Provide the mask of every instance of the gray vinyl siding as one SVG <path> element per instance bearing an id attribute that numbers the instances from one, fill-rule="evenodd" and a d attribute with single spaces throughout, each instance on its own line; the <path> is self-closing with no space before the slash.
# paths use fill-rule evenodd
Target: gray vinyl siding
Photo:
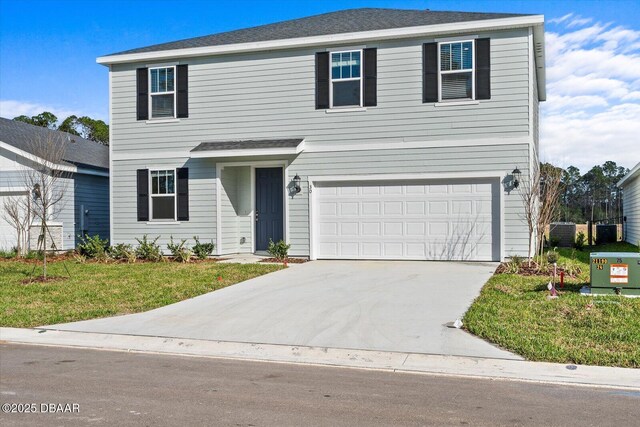
<path id="1" fill-rule="evenodd" d="M 215 203 L 216 197 L 215 170 L 215 163 L 206 159 L 197 159 L 173 158 L 166 159 L 113 161 L 111 170 L 112 176 L 113 230 L 113 244 L 126 243 L 137 245 L 136 238 L 140 238 L 146 233 L 151 239 L 160 236 L 159 242 L 164 251 L 171 235 L 175 240 L 187 238 L 189 246 L 193 244 L 193 236 L 198 236 L 202 242 L 216 241 L 216 220 Z M 171 169 L 180 167 L 189 167 L 189 221 L 174 222 L 170 221 L 137 221 L 137 200 L 136 173 L 137 169 Z"/>
<path id="2" fill-rule="evenodd" d="M 529 135 L 529 75 L 528 30 L 522 29 L 477 35 L 491 37 L 491 85 L 492 99 L 480 101 L 478 105 L 437 106 L 432 103 L 422 104 L 422 44 L 429 39 L 393 41 L 377 41 L 366 45 L 378 47 L 378 106 L 360 112 L 330 113 L 315 109 L 314 52 L 323 51 L 323 47 L 271 52 L 184 59 L 178 62 L 189 64 L 189 118 L 170 123 L 150 123 L 136 120 L 136 69 L 147 63 L 113 65 L 111 73 L 112 83 L 112 148 L 114 156 L 130 153 L 142 154 L 147 150 L 187 151 L 204 141 L 224 139 L 304 137 L 307 145 L 316 147 L 339 143 L 399 143 L 409 141 L 452 139 L 476 140 L 490 138 L 520 137 Z"/>
<path id="3" fill-rule="evenodd" d="M 205 240 L 216 239 L 216 167 L 214 159 L 188 159 L 189 151 L 204 141 L 262 138 L 304 138 L 306 151 L 290 160 L 289 177 L 299 174 L 302 178 L 302 192 L 289 200 L 289 237 L 292 255 L 309 255 L 308 176 L 415 173 L 500 172 L 505 175 L 517 166 L 527 177 L 533 151 L 525 141 L 537 141 L 538 106 L 529 72 L 528 29 L 471 34 L 491 38 L 491 100 L 455 105 L 422 103 L 422 44 L 434 39 L 415 39 L 366 43 L 366 47 L 377 47 L 377 106 L 362 111 L 330 112 L 315 109 L 315 52 L 324 51 L 324 47 L 182 59 L 173 62 L 189 65 L 189 117 L 163 124 L 136 120 L 136 69 L 153 62 L 113 65 L 111 69 L 112 107 L 113 241 L 136 244 L 135 238 L 145 234 L 160 237 L 164 249 L 169 237 L 190 239 L 194 234 Z M 136 221 L 136 169 L 153 167 L 189 167 L 190 221 L 162 224 Z M 233 202 L 246 201 L 251 182 L 243 184 L 242 175 L 225 168 L 222 174 L 222 247 L 219 252 L 251 250 L 250 222 L 238 221 L 240 209 Z M 527 254 L 528 238 L 519 192 L 503 194 L 504 250 L 506 256 Z M 313 152 L 341 144 L 362 145 L 362 150 Z M 431 148 L 403 148 L 404 142 L 428 142 Z M 383 143 L 387 150 L 367 150 L 371 143 Z M 239 245 L 240 236 L 248 238 L 245 248 Z M 222 159 L 221 161 L 248 161 L 252 159 Z M 459 146 L 451 145 L 451 140 L 460 140 Z M 502 143 L 488 146 L 494 139 Z M 264 156 L 253 160 L 273 160 Z M 529 108 L 532 95 L 534 108 Z M 438 147 L 439 140 L 448 142 Z"/>
<path id="4" fill-rule="evenodd" d="M 623 212 L 627 219 L 625 230 L 625 241 L 635 245 L 640 245 L 640 177 L 636 177 L 625 184 L 623 188 Z"/>
<path id="5" fill-rule="evenodd" d="M 76 246 L 80 241 L 79 237 L 83 234 L 81 217 L 83 214 L 83 209 L 89 213 L 84 214 L 84 228 L 89 235 L 98 235 L 103 239 L 109 239 L 109 181 L 108 177 L 83 174 L 75 174 L 74 206 L 75 238 Z"/>
<path id="6" fill-rule="evenodd" d="M 518 164 L 524 176 L 528 175 L 528 163 L 529 149 L 527 144 L 474 147 L 451 147 L 392 150 L 370 150 L 343 152 L 315 153 L 302 153 L 289 165 L 289 176 L 299 174 L 303 180 L 301 193 L 289 200 L 289 220 L 291 255 L 309 255 L 309 191 L 307 177 L 312 176 L 388 174 L 435 173 L 450 173 L 497 172 L 504 177 Z M 517 191 L 506 192 L 503 187 L 504 243 L 505 256 L 514 255 L 526 256 L 528 244 L 527 227 L 524 221 L 521 196 Z"/>

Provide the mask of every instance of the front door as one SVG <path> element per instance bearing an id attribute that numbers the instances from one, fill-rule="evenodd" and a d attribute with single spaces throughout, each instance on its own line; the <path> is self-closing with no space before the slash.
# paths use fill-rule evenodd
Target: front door
<path id="1" fill-rule="evenodd" d="M 283 174 L 283 169 L 279 167 L 275 168 L 256 168 L 255 173 L 256 182 L 255 187 L 256 202 L 255 221 L 256 251 L 263 251 L 267 249 L 270 240 L 276 242 L 283 239 L 283 195 L 284 191 Z"/>

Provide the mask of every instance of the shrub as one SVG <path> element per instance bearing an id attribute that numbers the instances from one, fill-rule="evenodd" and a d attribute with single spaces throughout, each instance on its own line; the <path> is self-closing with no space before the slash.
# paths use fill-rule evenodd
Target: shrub
<path id="1" fill-rule="evenodd" d="M 574 245 L 576 249 L 581 250 L 585 247 L 586 243 L 586 237 L 584 233 L 585 232 L 580 231 L 577 235 L 576 240 Z"/>
<path id="2" fill-rule="evenodd" d="M 205 259 L 213 253 L 215 246 L 213 242 L 209 243 L 201 243 L 198 237 L 194 236 L 193 238 L 195 242 L 194 246 L 192 248 L 193 253 L 197 258 L 202 260 Z"/>
<path id="3" fill-rule="evenodd" d="M 162 260 L 162 253 L 160 247 L 157 243 L 159 236 L 153 240 L 149 240 L 146 234 L 140 239 L 136 238 L 139 245 L 136 249 L 135 252 L 138 259 L 146 260 L 156 262 Z"/>
<path id="4" fill-rule="evenodd" d="M 81 242 L 77 248 L 78 254 L 90 259 L 94 259 L 103 260 L 107 259 L 109 244 L 108 239 L 101 239 L 99 235 L 90 236 L 86 234 L 84 237 L 80 236 Z"/>
<path id="5" fill-rule="evenodd" d="M 550 247 L 554 248 L 558 247 L 560 243 L 560 239 L 559 238 L 554 236 L 549 239 L 549 243 Z"/>
<path id="6" fill-rule="evenodd" d="M 279 261 L 285 261 L 288 257 L 288 253 L 290 245 L 286 244 L 283 240 L 279 240 L 276 244 L 270 238 L 269 244 L 267 250 L 270 255 L 274 258 Z"/>
<path id="7" fill-rule="evenodd" d="M 553 264 L 558 262 L 559 257 L 557 252 L 554 250 L 546 252 L 548 253 L 546 257 L 549 264 Z"/>
<path id="8" fill-rule="evenodd" d="M 189 261 L 194 253 L 186 246 L 186 240 L 184 239 L 179 243 L 175 244 L 172 235 L 170 238 L 170 243 L 166 245 L 168 249 L 171 253 L 175 261 L 182 262 L 184 263 Z"/>
<path id="9" fill-rule="evenodd" d="M 522 257 L 521 257 L 517 255 L 512 255 L 507 263 L 505 263 L 505 273 L 510 274 L 518 274 L 520 270 L 520 267 L 522 263 Z"/>
<path id="10" fill-rule="evenodd" d="M 129 244 L 125 244 L 121 243 L 116 245 L 109 248 L 109 254 L 113 259 L 118 260 L 124 260 L 130 263 L 134 263 L 137 257 L 136 250 Z"/>
<path id="11" fill-rule="evenodd" d="M 18 254 L 17 248 L 14 247 L 9 250 L 0 250 L 0 258 L 8 259 L 17 257 L 17 253 Z"/>

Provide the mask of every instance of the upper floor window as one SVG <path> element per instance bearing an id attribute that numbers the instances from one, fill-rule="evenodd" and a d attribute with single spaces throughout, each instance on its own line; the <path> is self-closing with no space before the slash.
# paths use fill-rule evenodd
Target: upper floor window
<path id="1" fill-rule="evenodd" d="M 356 106 L 362 106 L 362 71 L 361 50 L 356 51 L 336 52 L 331 52 L 331 107 Z"/>
<path id="2" fill-rule="evenodd" d="M 160 219 L 165 220 L 174 220 L 176 216 L 175 172 L 176 170 L 150 170 L 151 180 L 151 190 L 150 194 L 151 212 L 151 219 L 156 220 Z"/>
<path id="3" fill-rule="evenodd" d="M 464 41 L 460 42 L 439 43 L 440 50 L 439 54 L 440 70 L 440 100 L 466 99 L 475 99 L 474 61 L 473 52 L 473 41 Z"/>
<path id="4" fill-rule="evenodd" d="M 175 67 L 152 68 L 149 70 L 150 74 L 150 118 L 175 118 L 175 97 L 176 93 L 175 88 Z"/>

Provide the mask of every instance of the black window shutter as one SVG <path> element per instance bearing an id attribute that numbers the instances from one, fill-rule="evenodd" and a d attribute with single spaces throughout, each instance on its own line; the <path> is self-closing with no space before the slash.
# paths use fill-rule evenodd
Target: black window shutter
<path id="1" fill-rule="evenodd" d="M 177 118 L 188 118 L 188 64 L 182 64 L 177 66 Z"/>
<path id="2" fill-rule="evenodd" d="M 484 38 L 475 40 L 476 81 L 476 99 L 491 99 L 490 78 L 490 38 Z"/>
<path id="3" fill-rule="evenodd" d="M 188 168 L 177 168 L 177 221 L 189 221 L 189 198 L 188 183 L 189 173 Z"/>
<path id="4" fill-rule="evenodd" d="M 326 109 L 330 108 L 329 101 L 329 52 L 318 52 L 316 55 L 316 109 Z"/>
<path id="5" fill-rule="evenodd" d="M 148 120 L 149 116 L 148 103 L 148 68 L 137 68 L 137 120 Z"/>
<path id="6" fill-rule="evenodd" d="M 149 173 L 148 169 L 137 169 L 137 211 L 138 221 L 149 221 Z"/>
<path id="7" fill-rule="evenodd" d="M 364 56 L 364 106 L 377 106 L 377 48 L 367 48 L 363 50 Z"/>
<path id="8" fill-rule="evenodd" d="M 427 43 L 423 44 L 423 103 L 432 102 L 438 102 L 438 44 L 434 42 L 435 43 Z"/>

